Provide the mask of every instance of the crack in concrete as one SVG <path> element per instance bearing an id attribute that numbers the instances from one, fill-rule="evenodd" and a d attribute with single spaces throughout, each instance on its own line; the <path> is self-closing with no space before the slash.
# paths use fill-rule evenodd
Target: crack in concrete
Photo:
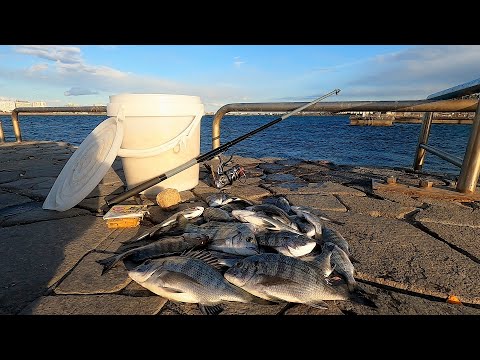
<path id="1" fill-rule="evenodd" d="M 408 223 L 413 226 L 429 235 L 438 240 L 444 243 L 457 252 L 467 257 L 471 260 L 480 265 L 480 259 L 474 255 L 465 250 L 458 246 L 442 238 L 441 236 L 418 221 L 413 219 L 413 216 L 403 219 Z"/>
<path id="2" fill-rule="evenodd" d="M 347 212 L 351 211 L 351 207 L 350 207 L 343 202 L 338 194 L 333 194 L 333 195 L 340 203 L 342 205 L 346 208 Z"/>

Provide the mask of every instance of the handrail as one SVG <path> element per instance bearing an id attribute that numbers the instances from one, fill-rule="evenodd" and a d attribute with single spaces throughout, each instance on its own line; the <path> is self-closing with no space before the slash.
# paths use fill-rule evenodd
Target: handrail
<path id="1" fill-rule="evenodd" d="M 471 193 L 475 192 L 480 173 L 480 101 L 477 106 L 469 139 L 464 157 L 460 165 L 454 164 L 461 167 L 461 169 L 456 188 L 459 192 L 466 193 Z M 427 111 L 424 115 L 415 157 L 413 167 L 415 171 L 421 170 L 424 160 L 427 151 L 445 160 L 454 163 L 450 160 L 455 160 L 451 155 L 427 145 L 428 140 L 430 133 L 433 113 Z M 434 100 L 446 100 L 473 94 L 480 92 L 480 78 L 473 80 L 435 93 L 428 96 L 427 99 Z"/>
<path id="2" fill-rule="evenodd" d="M 340 102 L 323 102 L 315 104 L 304 112 L 318 112 L 322 111 L 335 113 L 349 111 L 358 111 L 425 112 L 414 164 L 414 170 L 420 170 L 424 160 L 425 151 L 429 151 L 438 156 L 462 168 L 459 180 L 457 184 L 457 191 L 464 193 L 475 192 L 478 175 L 480 171 L 480 114 L 478 110 L 480 103 L 477 99 L 464 99 L 448 100 L 446 93 L 440 92 L 431 95 L 431 99 L 398 101 L 362 101 Z M 472 112 L 476 113 L 470 137 L 469 145 L 464 160 L 459 164 L 457 158 L 427 145 L 429 133 L 434 112 Z M 212 126 L 212 148 L 214 149 L 220 146 L 220 123 L 224 116 L 230 112 L 288 112 L 307 103 L 295 102 L 284 102 L 282 103 L 232 103 L 223 106 L 215 113 Z M 451 89 L 454 96 L 470 94 L 480 90 L 480 81 L 472 81 L 463 86 L 457 86 Z M 475 151 L 478 155 L 471 156 Z M 468 164 L 465 159 L 469 159 Z"/>
<path id="3" fill-rule="evenodd" d="M 477 99 L 447 100 L 449 101 L 428 100 L 385 101 L 320 102 L 305 110 L 305 112 L 318 112 L 322 111 L 329 112 L 360 111 L 405 111 L 416 112 L 435 111 L 440 112 L 444 111 L 455 112 L 475 112 L 478 103 Z M 212 126 L 212 148 L 214 149 L 220 146 L 220 126 L 223 116 L 230 112 L 287 112 L 306 104 L 306 102 L 283 102 L 279 103 L 232 103 L 223 106 L 215 113 Z"/>
<path id="4" fill-rule="evenodd" d="M 79 112 L 84 113 L 106 113 L 107 109 L 106 106 L 84 106 L 82 107 L 22 107 L 16 108 L 12 111 L 11 116 L 14 133 L 16 138 L 16 142 L 22 142 L 22 137 L 20 125 L 18 117 L 19 113 L 35 113 L 39 115 L 48 115 L 46 113 L 75 113 Z"/>

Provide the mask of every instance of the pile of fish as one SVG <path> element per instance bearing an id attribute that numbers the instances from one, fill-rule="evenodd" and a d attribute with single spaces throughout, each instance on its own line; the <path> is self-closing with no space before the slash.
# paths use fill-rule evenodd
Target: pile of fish
<path id="1" fill-rule="evenodd" d="M 133 266 L 127 273 L 136 282 L 154 293 L 173 301 L 197 303 L 202 314 L 219 314 L 223 309 L 220 304 L 225 301 L 262 304 L 266 305 L 280 302 L 299 303 L 322 309 L 329 308 L 325 300 L 350 300 L 369 306 L 376 307 L 363 290 L 358 288 L 354 278 L 354 269 L 348 243 L 339 232 L 324 225 L 329 222 L 334 222 L 308 207 L 290 205 L 285 197 L 271 197 L 258 204 L 223 193 L 217 193 L 206 198 L 209 207 L 192 207 L 178 212 L 139 236 L 125 242 L 125 251 L 98 261 L 104 267 L 102 275 L 122 260 L 133 262 Z"/>

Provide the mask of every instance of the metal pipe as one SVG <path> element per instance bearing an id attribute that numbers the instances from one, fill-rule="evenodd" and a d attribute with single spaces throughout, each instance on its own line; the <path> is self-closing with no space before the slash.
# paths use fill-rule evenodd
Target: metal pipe
<path id="1" fill-rule="evenodd" d="M 420 144 L 419 146 L 429 152 L 449 162 L 458 167 L 462 167 L 462 159 L 459 158 L 455 156 L 449 154 L 443 151 L 428 145 L 424 144 Z"/>
<path id="2" fill-rule="evenodd" d="M 398 111 L 421 112 L 442 112 L 446 111 L 451 112 L 475 112 L 477 107 L 478 99 L 464 99 L 460 100 L 417 100 L 395 101 L 361 101 L 339 102 L 321 102 L 314 105 L 305 112 L 318 112 L 322 111 L 327 112 L 360 111 Z M 212 148 L 214 149 L 220 146 L 220 123 L 225 114 L 232 112 L 287 112 L 306 104 L 306 102 L 285 102 L 281 103 L 235 103 L 224 105 L 215 113 L 212 125 Z"/>
<path id="3" fill-rule="evenodd" d="M 39 115 L 43 115 L 45 113 L 79 113 L 77 112 L 96 113 L 103 114 L 107 112 L 106 106 L 85 106 L 81 107 L 20 107 L 13 110 L 11 115 L 13 128 L 17 143 L 18 142 L 22 142 L 22 137 L 21 130 L 18 118 L 18 113 L 34 113 Z"/>
<path id="4" fill-rule="evenodd" d="M 433 112 L 425 112 L 423 116 L 422 123 L 415 157 L 413 167 L 414 171 L 420 171 L 423 166 L 426 153 L 425 149 L 420 146 L 420 145 L 424 144 L 425 146 L 428 142 L 429 134 L 430 134 L 431 126 L 433 118 Z"/>
<path id="5" fill-rule="evenodd" d="M 18 112 L 14 110 L 13 110 L 11 115 L 13 130 L 16 138 L 16 142 L 22 142 L 22 137 L 21 130 L 18 118 Z"/>
<path id="6" fill-rule="evenodd" d="M 5 141 L 4 133 L 1 119 L 0 122 L 0 143 L 4 143 Z"/>
<path id="7" fill-rule="evenodd" d="M 465 193 L 471 193 L 475 192 L 480 172 L 480 102 L 479 104 L 474 119 L 470 133 L 469 141 L 467 146 L 456 189 L 460 192 Z"/>

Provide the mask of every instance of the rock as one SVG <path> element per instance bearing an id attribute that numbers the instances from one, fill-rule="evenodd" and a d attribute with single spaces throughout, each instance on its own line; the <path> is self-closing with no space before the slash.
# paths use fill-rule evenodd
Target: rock
<path id="1" fill-rule="evenodd" d="M 178 204 L 182 201 L 181 198 L 180 193 L 175 189 L 171 188 L 167 188 L 159 192 L 156 196 L 156 203 L 161 207 L 159 208 L 165 209 L 167 210 L 172 208 Z"/>

